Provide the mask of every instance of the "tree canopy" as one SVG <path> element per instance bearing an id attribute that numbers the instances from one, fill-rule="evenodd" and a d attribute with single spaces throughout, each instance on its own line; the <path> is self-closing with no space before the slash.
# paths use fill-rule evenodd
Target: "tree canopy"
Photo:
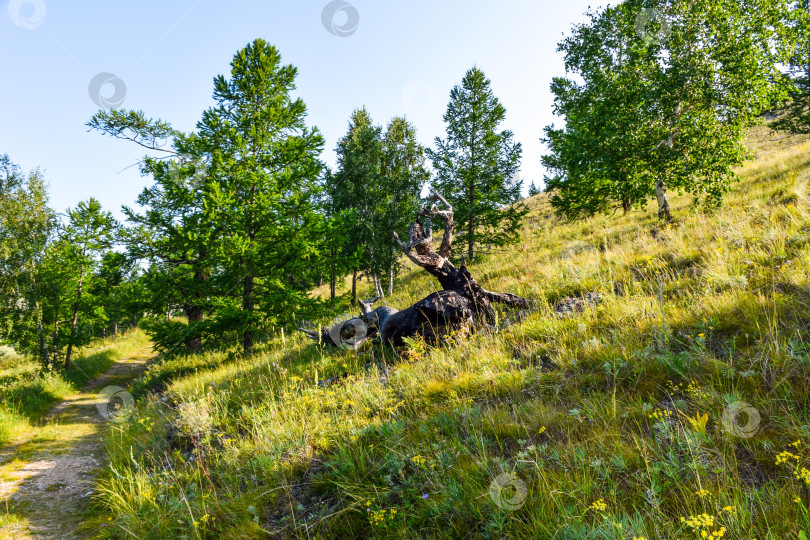
<path id="1" fill-rule="evenodd" d="M 559 44 L 570 78 L 555 77 L 551 88 L 555 98 L 555 112 L 566 120 L 564 128 L 547 127 L 544 141 L 551 151 L 542 161 L 552 174 L 547 183 L 555 209 L 573 219 L 618 208 L 643 207 L 652 196 L 657 197 L 660 218 L 671 219 L 667 189 L 685 191 L 716 205 L 735 177 L 732 169 L 747 157 L 743 142 L 747 129 L 758 121 L 761 114 L 786 98 L 790 85 L 778 67 L 788 60 L 797 39 L 797 27 L 790 24 L 791 0 L 655 0 L 632 0 L 589 13 L 587 22 L 578 26 Z"/>

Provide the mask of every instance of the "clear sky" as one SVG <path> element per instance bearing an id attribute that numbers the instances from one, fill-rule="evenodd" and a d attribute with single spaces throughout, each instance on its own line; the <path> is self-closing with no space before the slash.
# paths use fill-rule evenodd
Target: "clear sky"
<path id="1" fill-rule="evenodd" d="M 366 105 L 378 125 L 404 113 L 416 127 L 422 143 L 431 146 L 435 137 L 444 135 L 443 115 L 452 86 L 459 84 L 466 70 L 477 64 L 492 81 L 492 88 L 508 111 L 502 128 L 511 129 L 523 147 L 521 178 L 542 182 L 542 127 L 554 121 L 549 84 L 564 68 L 555 45 L 588 8 L 587 1 L 508 0 L 492 1 L 470 0 L 351 0 L 336 4 L 323 0 L 240 0 L 233 2 L 206 0 L 121 1 L 79 0 L 0 0 L 0 150 L 27 170 L 41 166 L 51 186 L 52 204 L 60 211 L 94 195 L 120 218 L 120 205 L 129 204 L 150 181 L 132 167 L 144 153 L 133 144 L 88 132 L 84 125 L 99 107 L 90 96 L 91 81 L 99 81 L 101 98 L 120 101 L 123 108 L 144 110 L 149 116 L 162 118 L 181 130 L 192 130 L 204 109 L 211 105 L 212 77 L 227 72 L 234 52 L 259 36 L 280 48 L 284 62 L 298 66 L 297 92 L 308 106 L 310 125 L 317 125 L 327 139 L 323 160 L 333 166 L 335 143 L 345 132 L 351 110 Z M 118 77 L 102 85 L 111 76 L 95 77 L 103 72 Z"/>

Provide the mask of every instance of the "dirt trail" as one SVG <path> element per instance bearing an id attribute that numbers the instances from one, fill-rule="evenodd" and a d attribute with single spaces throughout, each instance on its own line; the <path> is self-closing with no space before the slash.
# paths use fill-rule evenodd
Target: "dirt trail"
<path id="1" fill-rule="evenodd" d="M 25 439 L 0 449 L 0 518 L 0 539 L 77 539 L 82 537 L 77 531 L 90 501 L 96 472 L 103 464 L 103 433 L 108 421 L 100 413 L 96 405 L 101 391 L 110 386 L 126 387 L 128 383 L 141 373 L 154 354 L 150 347 L 145 347 L 126 358 L 118 361 L 104 374 L 94 379 L 78 393 L 55 405 L 39 425 Z"/>

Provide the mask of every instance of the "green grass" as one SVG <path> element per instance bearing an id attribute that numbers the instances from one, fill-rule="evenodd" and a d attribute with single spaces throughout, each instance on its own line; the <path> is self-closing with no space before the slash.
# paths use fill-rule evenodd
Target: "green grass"
<path id="1" fill-rule="evenodd" d="M 21 433 L 28 430 L 39 421 L 44 413 L 55 403 L 74 393 L 91 379 L 109 369 L 116 360 L 123 357 L 148 344 L 148 337 L 141 330 L 135 330 L 115 338 L 100 340 L 79 351 L 69 370 L 42 370 L 37 362 L 29 358 L 18 355 L 8 348 L 3 349 L 4 354 L 0 356 L 0 445 L 5 444 Z"/>
<path id="2" fill-rule="evenodd" d="M 662 227 L 650 210 L 568 224 L 554 216 L 544 194 L 531 199 L 532 213 L 520 245 L 483 256 L 470 270 L 487 289 L 512 292 L 537 299 L 539 308 L 522 321 L 495 332 L 453 337 L 437 348 L 416 341 L 401 358 L 386 350 L 361 353 L 322 349 L 298 335 L 278 337 L 247 360 L 232 353 L 179 359 L 155 365 L 140 383 L 138 408 L 128 423 L 113 427 L 106 442 L 112 468 L 100 481 L 96 503 L 101 514 L 88 524 L 88 531 L 105 538 L 264 538 L 268 536 L 312 538 L 548 538 L 567 539 L 698 538 L 722 531 L 727 539 L 784 539 L 810 533 L 810 479 L 802 476 L 810 465 L 810 198 L 810 144 L 775 137 L 763 130 L 753 132 L 750 144 L 758 158 L 740 170 L 742 179 L 718 211 L 695 210 L 688 195 L 672 197 L 678 224 Z M 391 305 L 404 308 L 437 287 L 424 272 L 414 271 L 400 279 Z M 604 303 L 564 320 L 553 315 L 555 301 L 587 290 L 605 293 Z M 746 434 L 748 414 L 732 417 L 740 402 L 750 403 L 760 418 L 758 429 Z M 345 374 L 326 388 L 317 382 Z M 161 388 L 165 395 L 147 395 L 149 387 Z"/>

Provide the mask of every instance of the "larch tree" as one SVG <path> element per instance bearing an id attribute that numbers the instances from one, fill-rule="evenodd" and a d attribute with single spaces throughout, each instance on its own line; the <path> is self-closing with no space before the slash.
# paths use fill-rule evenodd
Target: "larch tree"
<path id="1" fill-rule="evenodd" d="M 381 127 L 374 124 L 370 114 L 365 108 L 353 110 L 346 133 L 336 145 L 337 169 L 330 177 L 326 188 L 333 207 L 353 219 L 348 230 L 350 256 L 356 261 L 352 271 L 352 288 L 351 305 L 356 305 L 356 294 L 357 280 L 361 272 L 365 272 L 374 279 L 375 289 L 379 295 L 379 283 L 381 240 L 385 233 L 382 229 L 382 217 L 379 206 L 382 181 L 382 169 L 384 152 Z"/>
<path id="2" fill-rule="evenodd" d="M 446 139 L 436 138 L 435 148 L 427 151 L 435 172 L 433 183 L 455 209 L 456 222 L 460 231 L 458 240 L 467 246 L 467 257 L 472 261 L 478 244 L 504 245 L 518 239 L 518 229 L 527 209 L 520 202 L 521 181 L 517 178 L 522 152 L 521 144 L 513 141 L 513 133 L 508 130 L 499 131 L 500 124 L 505 120 L 506 110 L 491 90 L 491 82 L 479 68 L 475 67 L 467 72 L 461 83 L 451 90 L 449 104 L 443 118 L 446 124 Z"/>
<path id="3" fill-rule="evenodd" d="M 67 211 L 68 221 L 61 235 L 66 244 L 68 257 L 64 263 L 70 265 L 73 271 L 75 283 L 75 297 L 71 307 L 70 334 L 66 349 L 64 368 L 69 369 L 73 347 L 82 344 L 78 337 L 79 314 L 82 307 L 85 279 L 92 274 L 103 252 L 112 246 L 119 225 L 110 212 L 103 211 L 100 203 L 92 197 L 87 201 L 82 201 L 74 208 Z"/>
<path id="4" fill-rule="evenodd" d="M 336 148 L 338 167 L 334 175 L 329 175 L 326 190 L 332 206 L 350 220 L 346 234 L 349 239 L 347 256 L 357 263 L 352 270 L 352 305 L 356 304 L 356 282 L 359 274 L 364 273 L 373 279 L 376 296 L 385 297 L 381 276 L 388 274 L 388 294 L 392 294 L 394 277 L 399 269 L 400 252 L 393 238 L 393 232 L 406 224 L 408 217 L 418 208 L 421 190 L 429 176 L 425 163 L 425 149 L 418 141 L 415 129 L 404 117 L 394 117 L 385 129 L 373 123 L 371 116 L 364 107 L 353 112 L 346 135 L 339 140 Z"/>
<path id="5" fill-rule="evenodd" d="M 302 99 L 293 97 L 297 69 L 291 65 L 283 65 L 279 51 L 260 38 L 238 51 L 232 61 L 229 77 L 217 76 L 214 80 L 214 106 L 205 111 L 198 127 L 201 145 L 211 160 L 208 174 L 212 183 L 210 208 L 221 234 L 217 250 L 218 263 L 226 280 L 240 283 L 239 304 L 219 311 L 221 323 L 238 328 L 245 353 L 252 351 L 256 334 L 264 322 L 293 321 L 301 307 L 313 303 L 301 278 L 317 255 L 318 237 L 324 229 L 324 217 L 315 211 L 323 165 L 319 159 L 324 141 L 319 131 L 306 125 L 307 109 Z"/>
<path id="6" fill-rule="evenodd" d="M 212 297 L 216 296 L 215 284 L 210 279 L 215 264 L 213 250 L 219 232 L 208 211 L 209 185 L 207 178 L 207 156 L 200 148 L 199 139 L 193 134 L 180 133 L 164 120 L 148 118 L 142 111 L 107 110 L 96 113 L 87 125 L 92 129 L 112 137 L 132 142 L 151 152 L 140 161 L 141 174 L 153 177 L 154 183 L 142 191 L 136 199 L 137 207 L 124 206 L 122 210 L 129 223 L 119 236 L 133 258 L 147 261 L 150 267 L 147 277 L 155 300 L 163 305 L 165 314 L 179 308 L 187 319 L 187 324 L 166 320 L 152 321 L 149 328 L 157 345 L 166 350 L 182 343 L 188 352 L 199 352 L 203 346 L 204 317 Z"/>
<path id="7" fill-rule="evenodd" d="M 402 230 L 409 222 L 410 216 L 416 213 L 421 203 L 420 195 L 423 187 L 429 179 L 429 172 L 426 166 L 425 148 L 419 143 L 414 126 L 403 117 L 395 117 L 389 123 L 383 136 L 383 158 L 379 202 L 382 224 L 381 235 L 382 245 L 380 249 L 381 256 L 388 259 L 388 295 L 393 294 L 395 276 L 399 270 L 399 250 L 393 238 L 393 231 Z"/>
<path id="8" fill-rule="evenodd" d="M 141 162 L 142 172 L 154 176 L 155 184 L 143 192 L 137 201 L 145 210 L 124 209 L 131 224 L 124 237 L 133 254 L 153 263 L 144 277 L 154 305 L 162 299 L 166 320 L 152 326 L 164 349 L 185 341 L 187 351 L 196 352 L 203 347 L 203 333 L 217 343 L 231 341 L 236 333 L 246 353 L 252 350 L 257 333 L 268 323 L 288 323 L 319 306 L 307 291 L 314 277 L 312 261 L 318 258 L 327 219 L 317 208 L 322 163 L 318 160 L 324 141 L 317 129 L 306 126 L 307 109 L 301 98 L 293 98 L 297 68 L 282 64 L 278 50 L 259 38 L 234 55 L 229 76 L 214 77 L 214 106 L 204 112 L 193 133 L 179 133 L 163 120 L 152 120 L 139 111 L 101 111 L 87 125 L 108 135 L 136 143 L 152 153 Z M 187 326 L 169 320 L 172 311 L 179 306 L 190 320 Z"/>

